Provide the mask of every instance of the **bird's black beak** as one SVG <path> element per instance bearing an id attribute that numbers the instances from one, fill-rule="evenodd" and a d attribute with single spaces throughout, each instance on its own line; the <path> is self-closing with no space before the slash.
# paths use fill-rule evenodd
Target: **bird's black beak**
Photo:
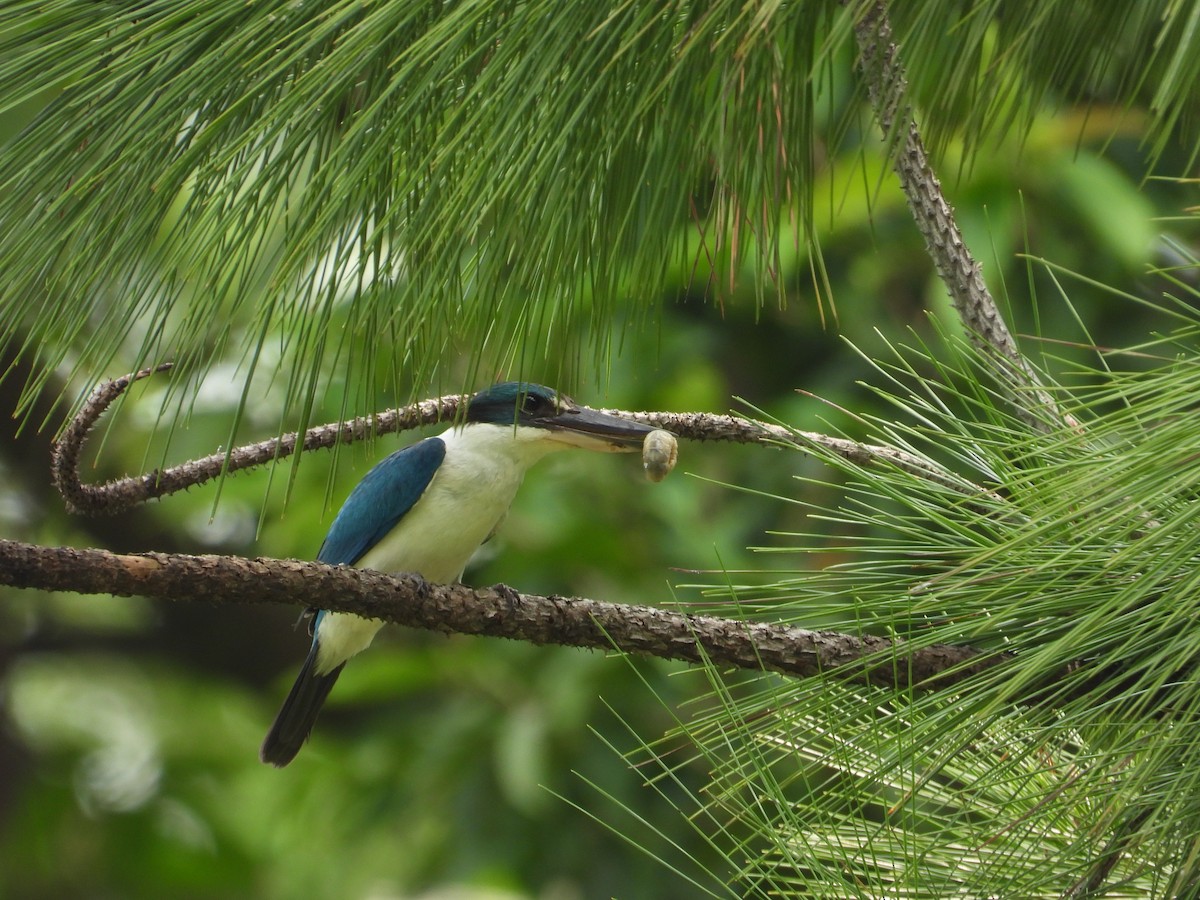
<path id="1" fill-rule="evenodd" d="M 559 410 L 554 416 L 543 419 L 537 424 L 553 433 L 555 439 L 567 444 L 589 450 L 609 452 L 632 452 L 641 450 L 645 436 L 653 430 L 652 426 L 610 415 L 583 406 L 571 406 Z"/>

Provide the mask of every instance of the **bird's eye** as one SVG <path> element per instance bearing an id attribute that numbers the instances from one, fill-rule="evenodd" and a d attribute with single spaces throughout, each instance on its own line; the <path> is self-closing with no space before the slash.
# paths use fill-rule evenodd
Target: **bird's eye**
<path id="1" fill-rule="evenodd" d="M 523 399 L 522 406 L 523 411 L 530 414 L 537 414 L 545 411 L 547 402 L 544 397 L 534 394 L 526 394 Z"/>

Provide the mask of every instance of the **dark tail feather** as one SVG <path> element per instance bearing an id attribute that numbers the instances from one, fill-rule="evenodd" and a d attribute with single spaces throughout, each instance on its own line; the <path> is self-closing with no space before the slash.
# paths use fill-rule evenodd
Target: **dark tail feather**
<path id="1" fill-rule="evenodd" d="M 298 676 L 274 721 L 260 749 L 260 758 L 262 762 L 283 768 L 296 756 L 303 744 L 307 740 L 323 704 L 345 664 L 341 665 L 326 674 L 316 674 L 315 669 L 317 647 L 315 641 Z"/>

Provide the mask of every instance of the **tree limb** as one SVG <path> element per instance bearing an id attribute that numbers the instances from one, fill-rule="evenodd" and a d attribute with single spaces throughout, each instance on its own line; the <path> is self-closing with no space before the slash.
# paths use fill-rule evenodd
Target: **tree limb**
<path id="1" fill-rule="evenodd" d="M 1152 807 L 1144 807 L 1122 821 L 1112 834 L 1099 856 L 1095 860 L 1088 872 L 1068 889 L 1062 896 L 1063 900 L 1083 900 L 1087 898 L 1104 896 L 1106 881 L 1124 853 L 1128 851 L 1129 845 L 1137 836 L 1153 811 Z"/>
<path id="2" fill-rule="evenodd" d="M 83 442 L 102 414 L 133 382 L 172 368 L 172 363 L 164 363 L 99 384 L 54 444 L 51 462 L 52 478 L 69 512 L 84 515 L 110 515 L 144 502 L 204 483 L 226 473 L 231 473 L 291 456 L 299 447 L 307 450 L 331 447 L 338 443 L 352 442 L 374 434 L 387 434 L 453 418 L 464 398 L 458 395 L 448 395 L 344 422 L 315 426 L 300 435 L 293 433 L 217 453 L 162 470 L 156 469 L 141 475 L 123 478 L 100 485 L 84 484 L 79 477 L 79 459 Z"/>
<path id="3" fill-rule="evenodd" d="M 893 164 L 918 229 L 964 327 L 973 342 L 996 361 L 1000 377 L 1012 390 L 1012 402 L 1019 417 L 1033 428 L 1045 432 L 1064 424 L 1078 428 L 1076 420 L 1063 414 L 1026 358 L 1021 354 L 981 274 L 981 267 L 967 247 L 932 166 L 908 99 L 907 78 L 894 42 L 885 0 L 874 0 L 864 3 L 853 28 L 871 106 L 883 132 L 901 143 L 894 153 Z"/>
<path id="4" fill-rule="evenodd" d="M 853 681 L 897 688 L 944 688 L 1008 660 L 1009 654 L 948 645 L 913 646 L 904 641 L 681 613 L 650 607 L 600 602 L 588 599 L 521 594 L 503 585 L 478 590 L 462 585 L 434 585 L 413 574 L 391 576 L 365 569 L 291 560 L 151 553 L 123 556 L 102 550 L 48 547 L 0 539 L 0 586 L 174 600 L 240 604 L 272 602 L 346 612 L 425 630 L 516 639 L 528 642 L 610 650 L 696 663 L 706 660 L 722 666 L 808 677 L 838 673 Z"/>
<path id="5" fill-rule="evenodd" d="M 133 382 L 172 368 L 169 362 L 99 384 L 54 444 L 51 463 L 52 478 L 69 512 L 84 515 L 110 515 L 230 473 L 285 458 L 300 449 L 313 450 L 453 419 L 467 398 L 461 395 L 446 395 L 342 422 L 316 426 L 299 435 L 295 432 L 211 455 L 171 467 L 96 485 L 81 482 L 78 466 L 83 443 L 102 414 Z M 798 431 L 756 420 L 700 412 L 680 413 L 603 410 L 608 413 L 663 428 L 689 440 L 752 443 L 808 449 L 816 445 L 858 466 L 873 464 L 891 465 L 966 496 L 1000 501 L 998 495 L 921 456 L 893 447 L 869 444 L 813 432 Z"/>

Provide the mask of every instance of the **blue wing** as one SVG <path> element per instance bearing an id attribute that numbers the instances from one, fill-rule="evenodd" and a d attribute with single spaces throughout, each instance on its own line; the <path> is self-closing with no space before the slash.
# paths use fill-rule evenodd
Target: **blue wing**
<path id="1" fill-rule="evenodd" d="M 440 438 L 431 437 L 395 452 L 374 466 L 352 491 L 334 520 L 317 556 L 318 561 L 332 565 L 343 564 L 353 565 L 384 537 L 415 504 L 425 491 L 445 456 L 446 446 Z"/>
<path id="2" fill-rule="evenodd" d="M 445 457 L 445 443 L 437 437 L 426 439 L 392 454 L 373 467 L 352 491 L 336 517 L 317 556 L 319 561 L 329 564 L 354 564 L 388 533 L 422 496 Z M 280 767 L 288 765 L 307 739 L 323 704 L 343 668 L 344 662 L 329 672 L 318 674 L 316 670 L 320 622 L 326 611 L 318 610 L 313 621 L 313 642 L 302 669 L 263 742 L 259 757 L 265 762 Z"/>

